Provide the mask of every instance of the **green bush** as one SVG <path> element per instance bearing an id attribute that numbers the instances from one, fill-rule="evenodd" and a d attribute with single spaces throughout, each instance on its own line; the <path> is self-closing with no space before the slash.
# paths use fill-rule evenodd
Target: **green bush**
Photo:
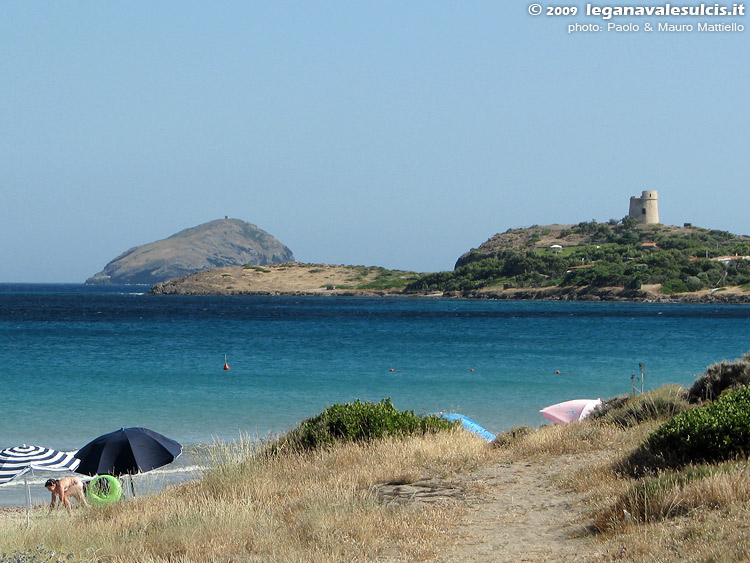
<path id="1" fill-rule="evenodd" d="M 660 291 L 665 294 L 680 293 L 684 293 L 689 291 L 688 287 L 685 284 L 681 279 L 671 279 L 664 282 Z"/>
<path id="2" fill-rule="evenodd" d="M 704 282 L 700 278 L 696 276 L 689 276 L 684 282 L 688 290 L 688 291 L 692 292 L 701 290 L 704 286 Z"/>
<path id="3" fill-rule="evenodd" d="M 399 411 L 392 404 L 389 397 L 377 403 L 357 400 L 352 403 L 336 404 L 328 408 L 320 414 L 304 421 L 296 428 L 278 440 L 274 449 L 279 450 L 288 448 L 305 451 L 328 446 L 340 441 L 367 441 L 388 436 L 404 436 L 424 434 L 454 427 L 458 424 L 434 415 L 418 416 L 412 411 Z"/>
<path id="4" fill-rule="evenodd" d="M 251 269 L 260 272 L 265 273 L 269 273 L 271 270 L 264 268 L 260 266 L 245 264 L 244 266 L 243 264 L 243 269 Z"/>
<path id="5" fill-rule="evenodd" d="M 639 475 L 667 468 L 677 468 L 695 462 L 714 462 L 746 457 L 750 451 L 750 385 L 722 395 L 719 399 L 705 407 L 697 407 L 683 412 L 666 422 L 650 435 L 642 445 L 623 463 L 622 468 L 632 475 Z"/>
<path id="6" fill-rule="evenodd" d="M 731 362 L 725 360 L 719 363 L 710 365 L 707 369 L 693 384 L 689 390 L 688 397 L 690 402 L 694 402 L 712 400 L 721 395 L 725 390 L 739 387 L 750 384 L 750 352 L 742 358 Z"/>

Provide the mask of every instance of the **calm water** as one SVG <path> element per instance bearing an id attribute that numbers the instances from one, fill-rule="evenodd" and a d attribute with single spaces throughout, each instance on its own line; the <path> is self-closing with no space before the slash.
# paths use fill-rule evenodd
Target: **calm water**
<path id="1" fill-rule="evenodd" d="M 0 448 L 27 443 L 74 450 L 101 434 L 129 426 L 147 426 L 187 445 L 237 437 L 241 431 L 260 436 L 283 431 L 334 403 L 390 397 L 397 408 L 421 412 L 454 411 L 470 416 L 494 433 L 518 424 L 543 424 L 539 408 L 573 398 L 605 398 L 631 390 L 631 374 L 638 372 L 639 361 L 645 363 L 647 389 L 671 382 L 687 385 L 711 363 L 739 357 L 750 348 L 750 306 L 658 304 L 474 301 L 388 298 L 186 297 L 146 295 L 147 287 L 100 288 L 75 285 L 0 285 L 0 383 L 4 392 L 0 432 Z M 225 353 L 232 370 L 222 371 Z"/>

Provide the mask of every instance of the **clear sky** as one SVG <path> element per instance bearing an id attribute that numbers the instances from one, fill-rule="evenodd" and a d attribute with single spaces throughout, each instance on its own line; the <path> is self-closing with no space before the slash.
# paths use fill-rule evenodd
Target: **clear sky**
<path id="1" fill-rule="evenodd" d="M 607 19 L 585 14 L 586 1 L 554 2 L 579 9 L 576 16 L 530 15 L 531 0 L 453 1 L 150 1 L 0 2 L 0 282 L 82 282 L 125 250 L 226 215 L 256 224 L 288 246 L 300 262 L 373 265 L 421 271 L 449 270 L 461 254 L 510 227 L 616 219 L 627 214 L 630 196 L 658 189 L 662 223 L 698 225 L 749 235 L 750 29 L 739 32 L 699 32 L 697 22 L 750 24 L 749 17 L 630 16 Z M 644 31 L 657 23 L 694 24 L 693 32 Z M 608 23 L 639 25 L 638 32 L 605 31 Z M 603 31 L 568 33 L 568 25 L 602 25 Z M 643 1 L 626 5 L 663 6 Z"/>

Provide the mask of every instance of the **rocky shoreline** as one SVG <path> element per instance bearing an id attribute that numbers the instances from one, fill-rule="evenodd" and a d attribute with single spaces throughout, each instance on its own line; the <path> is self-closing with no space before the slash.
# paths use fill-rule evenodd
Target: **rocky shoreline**
<path id="1" fill-rule="evenodd" d="M 638 290 L 632 290 L 614 287 L 605 288 L 585 287 L 556 287 L 537 289 L 531 288 L 495 291 L 491 290 L 461 293 L 461 297 L 478 299 L 515 300 L 583 301 L 664 303 L 727 304 L 750 304 L 750 292 L 744 292 L 739 288 L 731 287 L 717 292 L 703 291 L 690 293 L 668 294 L 659 293 L 658 289 Z"/>
<path id="2" fill-rule="evenodd" d="M 657 296 L 639 292 L 609 291 L 550 291 L 530 289 L 510 292 L 506 291 L 422 293 L 418 292 L 359 290 L 309 291 L 250 291 L 220 290 L 216 291 L 196 289 L 181 289 L 173 285 L 152 287 L 151 295 L 216 296 L 266 296 L 311 297 L 327 296 L 334 297 L 399 297 L 494 300 L 608 302 L 677 303 L 712 304 L 750 304 L 750 295 L 733 294 L 717 295 L 701 295 L 679 294 Z"/>

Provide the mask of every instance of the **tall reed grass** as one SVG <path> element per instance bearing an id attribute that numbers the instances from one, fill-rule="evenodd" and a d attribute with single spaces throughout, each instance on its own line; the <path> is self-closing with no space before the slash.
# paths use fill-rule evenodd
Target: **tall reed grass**
<path id="1" fill-rule="evenodd" d="M 623 493 L 619 494 L 613 503 L 600 511 L 594 521 L 594 526 L 601 531 L 609 531 L 621 528 L 630 524 L 642 524 L 665 520 L 688 514 L 698 509 L 725 509 L 733 505 L 750 502 L 750 467 L 747 463 L 693 466 L 683 471 L 665 473 L 658 476 L 640 479 L 632 483 Z"/>

